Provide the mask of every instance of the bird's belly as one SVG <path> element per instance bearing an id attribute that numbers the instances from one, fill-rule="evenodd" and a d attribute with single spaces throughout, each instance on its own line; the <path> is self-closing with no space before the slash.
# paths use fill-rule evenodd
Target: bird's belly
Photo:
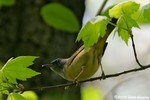
<path id="1" fill-rule="evenodd" d="M 80 53 L 82 54 L 77 56 L 79 56 L 78 59 L 74 59 L 74 60 L 70 66 L 65 66 L 68 67 L 64 70 L 65 72 L 65 77 L 68 79 L 66 80 L 75 81 L 75 78 L 78 82 L 79 81 L 85 80 L 89 78 L 94 74 L 95 74 L 99 67 L 99 63 L 97 55 L 92 51 L 87 51 L 86 54 L 84 50 L 83 52 L 85 53 Z"/>

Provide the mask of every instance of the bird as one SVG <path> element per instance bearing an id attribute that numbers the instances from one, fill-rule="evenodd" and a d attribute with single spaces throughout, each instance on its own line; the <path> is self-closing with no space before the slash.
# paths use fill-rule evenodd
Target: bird
<path id="1" fill-rule="evenodd" d="M 50 62 L 52 63 L 48 64 L 44 64 L 43 66 L 47 66 L 53 71 L 59 75 L 63 78 L 69 81 L 78 82 L 78 81 L 82 81 L 88 79 L 96 73 L 99 68 L 101 65 L 102 77 L 105 78 L 105 76 L 103 68 L 101 62 L 102 57 L 107 46 L 107 42 L 106 41 L 111 32 L 114 28 L 114 25 L 113 27 L 108 24 L 107 27 L 109 27 L 109 30 L 107 30 L 105 35 L 103 37 L 99 37 L 98 41 L 92 46 L 88 48 L 85 48 L 83 44 L 71 57 L 67 58 L 58 58 Z"/>
<path id="2" fill-rule="evenodd" d="M 59 75 L 65 79 L 69 81 L 81 81 L 89 78 L 94 74 L 95 74 L 99 67 L 100 66 L 101 58 L 104 52 L 104 50 L 106 47 L 107 43 L 105 44 L 107 37 L 107 36 L 104 37 L 99 39 L 98 42 L 91 47 L 89 48 L 84 48 L 84 46 L 81 46 L 71 57 L 67 58 L 58 58 L 54 60 L 49 64 L 42 65 L 45 66 L 49 65 L 51 70 L 55 72 Z M 104 72 L 102 68 L 102 73 L 104 76 Z"/>

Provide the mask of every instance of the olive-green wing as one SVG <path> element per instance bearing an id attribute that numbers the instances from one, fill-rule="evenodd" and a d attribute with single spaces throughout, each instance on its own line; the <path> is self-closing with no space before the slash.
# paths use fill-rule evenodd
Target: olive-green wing
<path id="1" fill-rule="evenodd" d="M 78 54 L 84 49 L 84 48 L 83 44 L 69 59 L 68 58 L 67 65 L 70 65 Z"/>

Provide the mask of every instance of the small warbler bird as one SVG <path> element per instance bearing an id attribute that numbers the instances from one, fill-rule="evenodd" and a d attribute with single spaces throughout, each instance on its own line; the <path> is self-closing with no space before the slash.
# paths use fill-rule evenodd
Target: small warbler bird
<path id="1" fill-rule="evenodd" d="M 102 74 L 104 77 L 104 72 L 102 67 L 101 64 L 101 59 L 104 53 L 106 46 L 106 41 L 111 32 L 114 28 L 114 27 L 108 24 L 107 27 L 109 27 L 109 31 L 108 29 L 104 37 L 99 37 L 98 42 L 96 43 L 92 46 L 88 48 L 84 48 L 84 46 L 82 46 L 70 57 L 65 59 L 61 58 L 58 58 L 52 61 L 51 64 L 46 64 L 42 66 L 49 66 L 51 70 L 52 70 L 58 74 L 62 77 L 67 80 L 77 82 L 75 81 L 80 81 L 85 80 L 89 78 L 94 74 L 95 74 L 99 67 L 100 66 L 101 66 Z"/>

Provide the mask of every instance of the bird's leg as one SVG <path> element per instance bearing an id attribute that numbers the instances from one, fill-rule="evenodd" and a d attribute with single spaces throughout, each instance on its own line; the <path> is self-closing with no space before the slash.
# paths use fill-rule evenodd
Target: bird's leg
<path id="1" fill-rule="evenodd" d="M 105 74 L 101 63 L 100 61 L 100 65 L 102 74 L 101 75 L 102 79 L 105 79 Z"/>
<path id="2" fill-rule="evenodd" d="M 100 60 L 100 65 L 102 73 L 101 77 L 102 75 L 102 79 L 105 79 L 105 74 Z M 104 46 L 104 47 L 102 54 L 102 58 L 104 54 L 108 44 L 107 41 Z M 100 59 L 101 59 L 101 58 L 100 57 Z"/>
<path id="3" fill-rule="evenodd" d="M 82 65 L 81 70 L 77 76 L 75 78 L 73 82 L 78 84 L 78 81 L 77 81 L 81 74 L 84 72 L 85 66 L 83 66 Z"/>

